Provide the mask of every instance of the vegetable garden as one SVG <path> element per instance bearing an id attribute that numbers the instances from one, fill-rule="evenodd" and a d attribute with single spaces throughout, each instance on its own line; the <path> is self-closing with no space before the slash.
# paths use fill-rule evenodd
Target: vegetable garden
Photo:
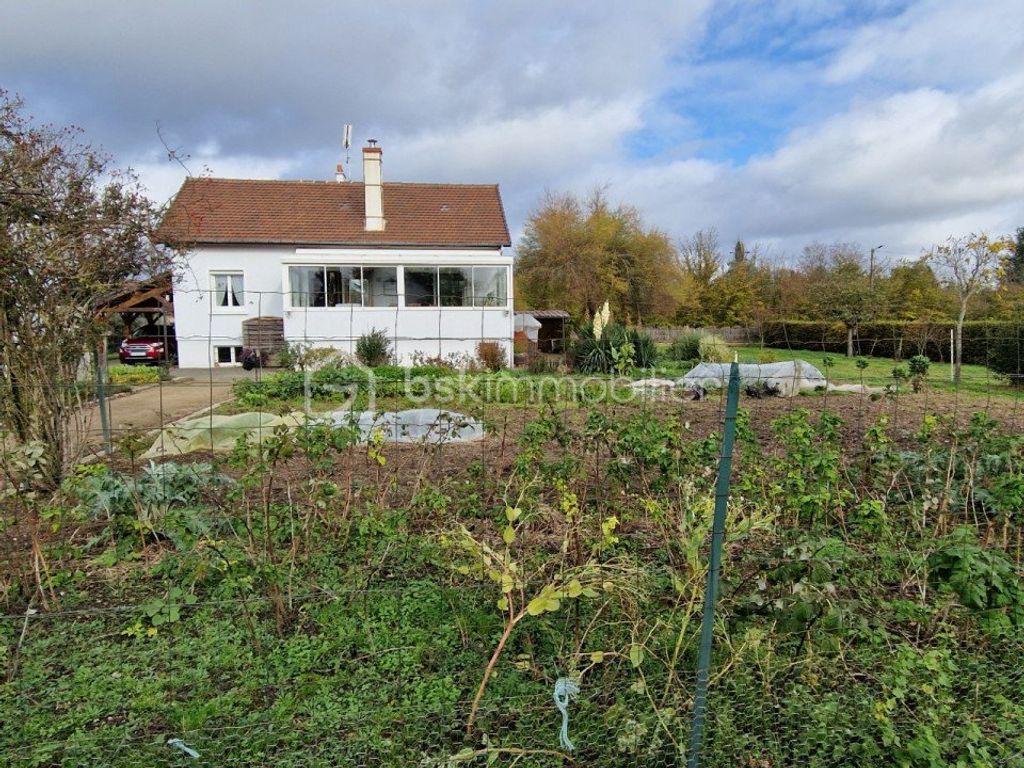
<path id="1" fill-rule="evenodd" d="M 467 444 L 359 442 L 354 430 L 317 421 L 238 444 L 230 454 L 197 454 L 155 464 L 139 460 L 144 441 L 127 435 L 107 461 L 81 465 L 55 498 L 32 491 L 39 458 L 27 450 L 6 456 L 9 492 L 6 501 L 0 656 L 8 672 L 0 688 L 0 746 L 6 765 L 428 766 L 685 765 L 724 405 L 718 395 L 702 400 L 549 396 L 510 408 L 493 396 L 467 406 L 489 429 L 483 441 Z M 852 395 L 741 401 L 701 764 L 708 766 L 1024 766 L 1024 676 L 1022 672 L 1024 455 L 1015 402 L 963 401 L 945 393 L 915 394 L 873 398 Z M 289 408 L 295 399 L 284 378 L 265 387 L 240 386 L 247 407 Z M 576 682 L 580 693 L 566 702 L 570 751 L 559 740 L 562 716 L 552 696 L 558 680 Z M 390 398 L 405 398 L 397 373 Z"/>

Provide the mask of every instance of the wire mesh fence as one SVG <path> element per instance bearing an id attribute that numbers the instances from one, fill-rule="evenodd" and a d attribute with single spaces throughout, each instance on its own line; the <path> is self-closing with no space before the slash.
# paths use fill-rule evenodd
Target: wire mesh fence
<path id="1" fill-rule="evenodd" d="M 0 553 L 0 653 L 7 675 L 0 687 L 0 754 L 7 765 L 381 765 L 687 765 L 715 492 L 726 406 L 723 388 L 675 384 L 691 367 L 663 350 L 651 369 L 624 364 L 607 373 L 489 371 L 466 365 L 479 343 L 513 338 L 482 332 L 446 335 L 441 321 L 390 341 L 433 345 L 407 367 L 359 365 L 351 356 L 364 330 L 291 337 L 293 341 L 341 350 L 340 356 L 295 370 L 212 368 L 175 375 L 108 403 L 111 452 L 106 453 L 96 403 L 80 406 L 83 463 L 72 466 L 59 494 L 43 494 L 26 479 L 23 452 L 11 441 L 5 449 L 5 543 Z M 701 766 L 1024 765 L 1024 683 L 1022 679 L 1024 455 L 1014 377 L 969 365 L 956 385 L 934 364 L 916 382 L 903 361 L 870 359 L 865 365 L 804 349 L 734 348 L 744 364 L 809 358 L 825 381 L 795 381 L 791 398 L 750 383 L 742 389 L 716 608 Z M 395 412 L 437 408 L 481 425 L 483 437 L 463 442 L 439 427 L 410 437 L 371 420 L 368 430 L 344 414 Z M 567 748 L 555 686 L 568 679 L 579 685 L 579 695 L 564 700 Z M 209 331 L 196 337 L 210 352 L 239 338 Z M 462 345 L 461 360 L 444 359 L 448 343 Z M 63 384 L 87 391 L 93 378 Z M 187 451 L 176 438 L 191 428 Z"/>

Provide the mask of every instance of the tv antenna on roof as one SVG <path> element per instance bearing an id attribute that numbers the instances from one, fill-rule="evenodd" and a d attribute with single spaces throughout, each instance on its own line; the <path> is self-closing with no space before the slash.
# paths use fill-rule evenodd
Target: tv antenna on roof
<path id="1" fill-rule="evenodd" d="M 346 165 L 350 164 L 350 153 L 352 130 L 352 124 L 345 124 L 344 128 L 342 145 L 346 152 Z"/>

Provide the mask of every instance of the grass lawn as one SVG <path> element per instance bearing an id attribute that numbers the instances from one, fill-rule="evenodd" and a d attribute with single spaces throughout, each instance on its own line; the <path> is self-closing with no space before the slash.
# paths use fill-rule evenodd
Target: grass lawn
<path id="1" fill-rule="evenodd" d="M 906 369 L 907 361 L 897 362 L 890 358 L 864 356 L 851 358 L 836 353 L 806 350 L 786 350 L 751 346 L 736 348 L 741 362 L 785 361 L 795 359 L 802 359 L 814 365 L 827 374 L 829 378 L 842 383 L 863 383 L 873 386 L 882 386 L 893 383 L 892 370 L 898 365 Z M 1007 379 L 980 365 L 963 365 L 959 391 L 977 395 L 1017 396 L 1019 391 L 1008 384 Z M 957 388 L 951 381 L 949 364 L 933 362 L 930 368 L 928 378 L 929 386 L 942 391 L 954 392 Z M 867 362 L 867 367 L 862 370 L 855 365 L 859 358 Z M 827 357 L 832 361 L 831 369 L 827 371 L 824 362 Z"/>
<path id="2" fill-rule="evenodd" d="M 892 370 L 898 365 L 907 368 L 907 361 L 898 362 L 890 358 L 863 356 L 851 358 L 832 352 L 805 350 L 790 350 L 753 346 L 734 347 L 741 363 L 758 363 L 779 362 L 800 359 L 810 363 L 828 375 L 829 379 L 839 383 L 860 383 L 880 387 L 893 383 Z M 962 380 L 958 390 L 962 393 L 980 396 L 1018 397 L 1021 393 L 1020 388 L 1011 387 L 1007 379 L 980 365 L 965 364 L 962 368 Z M 950 367 L 948 363 L 933 362 L 929 371 L 928 380 L 930 388 L 946 392 L 956 392 L 957 388 L 950 379 Z M 659 376 L 674 377 L 684 375 L 690 368 L 690 364 L 668 359 L 667 347 L 662 349 L 656 372 Z M 863 370 L 857 367 L 857 360 L 863 360 L 868 364 Z M 824 362 L 827 357 L 833 363 L 827 371 Z"/>

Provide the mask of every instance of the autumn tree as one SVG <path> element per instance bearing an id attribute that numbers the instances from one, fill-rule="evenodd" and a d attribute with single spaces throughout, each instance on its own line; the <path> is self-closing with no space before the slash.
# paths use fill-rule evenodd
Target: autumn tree
<path id="1" fill-rule="evenodd" d="M 537 210 L 528 219 L 517 253 L 516 272 L 520 295 L 528 306 L 564 308 L 577 317 L 591 317 L 607 299 L 616 317 L 638 324 L 672 317 L 683 295 L 685 283 L 672 242 L 662 231 L 645 225 L 636 209 L 629 206 L 611 207 L 599 190 L 583 203 L 572 194 L 546 196 Z"/>
<path id="2" fill-rule="evenodd" d="M 970 303 L 985 289 L 993 284 L 1000 264 L 1010 247 L 1010 242 L 1000 239 L 991 239 L 983 233 L 960 237 L 950 237 L 944 243 L 934 246 L 930 253 L 930 258 L 956 295 L 959 307 L 956 323 L 954 343 L 954 382 L 960 384 L 963 353 L 963 329 Z"/>
<path id="3" fill-rule="evenodd" d="M 799 283 L 800 296 L 796 299 L 807 317 L 841 322 L 846 332 L 848 357 L 854 354 L 854 340 L 861 324 L 884 314 L 884 294 L 880 287 L 880 281 L 872 281 L 864 267 L 864 254 L 855 244 L 839 242 L 828 244 L 814 242 L 805 247 L 800 264 L 802 279 Z"/>
<path id="4" fill-rule="evenodd" d="M 679 254 L 680 262 L 685 272 L 691 276 L 699 289 L 703 290 L 708 287 L 721 270 L 723 261 L 720 249 L 718 236 L 716 228 L 705 230 L 699 230 L 691 236 L 682 240 L 680 244 Z"/>
<path id="5" fill-rule="evenodd" d="M 699 230 L 691 236 L 681 240 L 679 244 L 679 262 L 686 280 L 688 290 L 676 313 L 676 321 L 693 326 L 707 321 L 707 307 L 711 290 L 711 284 L 721 271 L 723 262 L 717 230 L 711 228 L 706 230 Z"/>
<path id="6" fill-rule="evenodd" d="M 1021 323 L 1024 319 L 1024 226 L 1017 229 L 1015 240 L 1011 244 L 1000 271 L 999 286 L 993 297 L 992 308 L 993 314 L 1001 320 Z"/>
<path id="7" fill-rule="evenodd" d="M 895 320 L 922 321 L 946 319 L 949 315 L 950 297 L 943 288 L 927 260 L 923 258 L 894 266 L 883 283 L 882 290 L 888 317 Z"/>
<path id="8" fill-rule="evenodd" d="M 1016 238 L 1012 245 L 1012 251 L 1008 253 L 1004 267 L 1004 282 L 1020 286 L 1024 286 L 1024 227 L 1019 227 L 1016 231 Z"/>
<path id="9" fill-rule="evenodd" d="M 76 437 L 84 411 L 77 382 L 84 355 L 101 339 L 104 323 L 97 318 L 95 299 L 125 280 L 166 266 L 166 256 L 148 247 L 148 234 L 155 221 L 155 210 L 130 174 L 118 172 L 106 158 L 81 142 L 79 131 L 33 125 L 21 115 L 21 102 L 0 92 L 0 421 L 18 443 L 36 442 L 42 449 L 42 474 L 47 485 L 57 485 L 68 467 L 77 459 L 80 444 Z"/>
<path id="10" fill-rule="evenodd" d="M 733 258 L 726 270 L 715 277 L 701 296 L 702 311 L 707 322 L 717 326 L 745 325 L 752 322 L 759 309 L 763 307 L 763 286 L 759 276 L 760 269 L 747 252 L 741 241 L 737 242 Z"/>

